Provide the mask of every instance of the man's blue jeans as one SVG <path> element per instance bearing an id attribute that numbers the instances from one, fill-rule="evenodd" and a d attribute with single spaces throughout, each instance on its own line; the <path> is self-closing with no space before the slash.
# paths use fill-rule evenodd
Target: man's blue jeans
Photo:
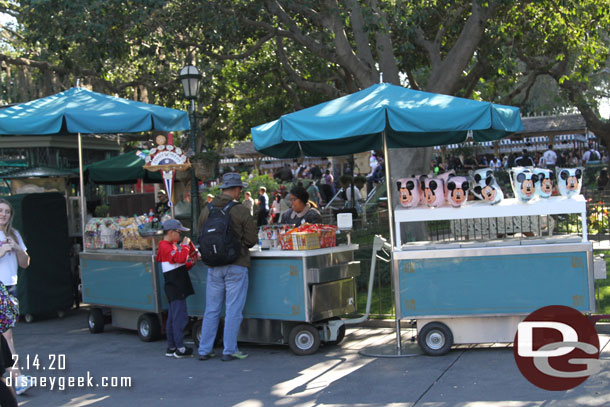
<path id="1" fill-rule="evenodd" d="M 202 326 L 201 339 L 198 351 L 199 355 L 206 355 L 211 353 L 217 332 L 220 315 L 225 302 L 225 320 L 223 341 L 224 347 L 223 354 L 229 355 L 238 352 L 237 343 L 237 336 L 243 318 L 242 312 L 246 299 L 248 287 L 248 269 L 242 266 L 232 265 L 208 268 L 206 295 L 206 307 Z"/>

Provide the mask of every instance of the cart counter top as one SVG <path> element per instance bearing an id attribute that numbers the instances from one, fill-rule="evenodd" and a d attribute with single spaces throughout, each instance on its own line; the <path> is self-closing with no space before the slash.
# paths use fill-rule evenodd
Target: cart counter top
<path id="1" fill-rule="evenodd" d="M 257 246 L 250 249 L 250 254 L 252 258 L 259 258 L 294 257 L 310 257 L 331 254 L 333 254 L 358 250 L 359 245 L 355 244 L 349 245 L 341 245 L 334 247 L 310 250 L 291 250 L 269 249 L 262 250 Z"/>
<path id="2" fill-rule="evenodd" d="M 310 250 L 281 250 L 277 249 L 261 250 L 256 246 L 249 250 L 252 258 L 279 258 L 312 257 L 317 256 L 354 251 L 358 250 L 359 245 L 355 244 L 349 245 L 341 245 L 334 247 Z M 111 257 L 118 260 L 117 257 L 132 258 L 150 258 L 152 255 L 152 251 L 129 250 L 113 249 L 92 249 L 80 253 L 80 257 L 93 258 L 106 258 Z"/>

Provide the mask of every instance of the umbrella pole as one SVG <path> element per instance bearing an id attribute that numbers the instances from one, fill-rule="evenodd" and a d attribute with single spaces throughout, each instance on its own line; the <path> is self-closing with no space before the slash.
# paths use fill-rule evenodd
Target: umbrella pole
<path id="1" fill-rule="evenodd" d="M 393 252 L 395 245 L 395 233 L 401 233 L 395 230 L 394 213 L 393 201 L 392 197 L 391 178 L 389 154 L 387 143 L 387 138 L 385 130 L 382 137 L 383 142 L 385 174 L 386 182 L 389 226 L 390 242 Z M 395 320 L 396 332 L 396 351 L 399 356 L 402 350 L 401 338 L 400 315 L 399 317 L 400 305 L 400 292 L 398 284 L 398 279 L 393 277 L 397 272 L 394 266 L 393 257 L 392 260 L 391 267 L 394 283 Z"/>
<path id="2" fill-rule="evenodd" d="M 401 337 L 400 314 L 400 293 L 398 277 L 398 270 L 394 267 L 393 252 L 395 244 L 395 233 L 400 233 L 400 230 L 395 231 L 394 214 L 394 210 L 392 197 L 391 178 L 389 159 L 389 154 L 385 130 L 382 135 L 385 174 L 387 194 L 388 215 L 391 252 L 391 267 L 392 279 L 394 290 L 395 316 L 396 345 L 389 344 L 373 346 L 362 349 L 358 352 L 365 356 L 378 357 L 395 358 L 415 356 L 422 353 L 418 352 L 405 353 L 402 348 Z"/>
<path id="3" fill-rule="evenodd" d="M 83 251 L 85 251 L 84 243 L 85 241 L 85 232 L 86 210 L 86 203 L 85 196 L 84 179 L 83 162 L 83 158 L 82 139 L 80 131 L 78 134 L 78 146 L 79 168 L 80 194 L 80 206 L 81 224 L 81 228 L 83 247 Z"/>

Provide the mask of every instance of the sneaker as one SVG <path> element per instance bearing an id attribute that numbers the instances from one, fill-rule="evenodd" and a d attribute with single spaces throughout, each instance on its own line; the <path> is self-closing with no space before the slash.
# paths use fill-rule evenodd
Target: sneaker
<path id="1" fill-rule="evenodd" d="M 173 357 L 177 349 L 175 347 L 173 348 L 167 348 L 165 355 L 165 356 L 169 357 Z"/>
<path id="2" fill-rule="evenodd" d="M 17 379 L 15 385 L 15 391 L 17 395 L 20 395 L 24 393 L 29 389 L 33 386 L 32 385 L 31 376 L 24 375 L 20 375 Z"/>
<path id="3" fill-rule="evenodd" d="M 247 354 L 240 352 L 235 352 L 237 353 L 229 354 L 223 354 L 221 360 L 224 361 L 230 361 L 238 359 L 240 360 L 244 359 L 248 357 L 248 354 Z"/>
<path id="4" fill-rule="evenodd" d="M 193 353 L 193 349 L 188 347 L 185 347 L 185 351 L 183 352 L 182 352 L 178 349 L 177 348 L 173 355 L 176 359 L 177 358 L 191 357 Z"/>
<path id="5" fill-rule="evenodd" d="M 198 359 L 203 361 L 208 360 L 214 357 L 215 357 L 215 352 L 213 351 L 208 354 L 204 355 L 199 355 Z"/>

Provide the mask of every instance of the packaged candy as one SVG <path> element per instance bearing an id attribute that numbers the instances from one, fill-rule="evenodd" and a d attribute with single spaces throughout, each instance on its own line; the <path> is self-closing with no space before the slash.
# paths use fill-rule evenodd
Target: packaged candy
<path id="1" fill-rule="evenodd" d="M 473 193 L 477 198 L 493 205 L 501 201 L 504 197 L 503 193 L 496 180 L 493 174 L 493 170 L 490 168 L 486 168 L 477 170 L 472 173 L 473 187 Z"/>

